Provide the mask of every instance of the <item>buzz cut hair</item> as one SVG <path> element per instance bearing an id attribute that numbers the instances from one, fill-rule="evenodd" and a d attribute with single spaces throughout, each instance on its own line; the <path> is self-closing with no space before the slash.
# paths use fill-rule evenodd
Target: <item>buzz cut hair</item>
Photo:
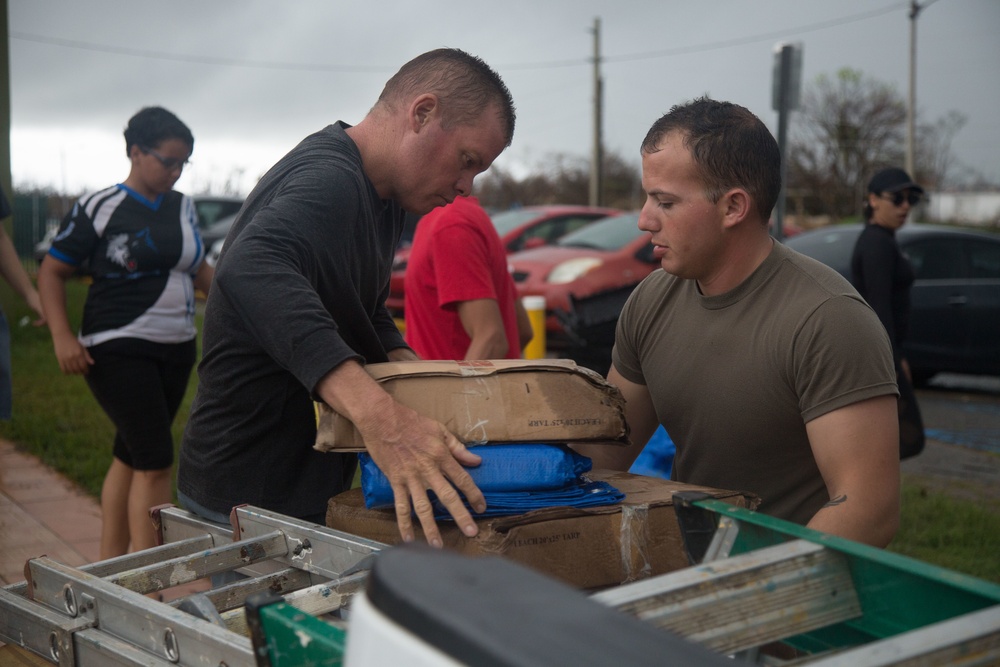
<path id="1" fill-rule="evenodd" d="M 645 155 L 657 152 L 667 135 L 676 132 L 681 134 L 704 183 L 706 198 L 715 204 L 730 188 L 740 187 L 749 193 L 762 220 L 766 225 L 780 194 L 781 186 L 781 156 L 776 140 L 760 119 L 744 107 L 731 103 L 704 97 L 673 107 L 652 125 L 641 145 L 641 153 Z"/>
<path id="2" fill-rule="evenodd" d="M 388 80 L 375 106 L 395 110 L 417 95 L 429 93 L 437 96 L 441 104 L 442 122 L 445 126 L 474 124 L 486 109 L 494 108 L 505 130 L 506 146 L 512 143 L 516 115 L 512 96 L 500 76 L 481 59 L 456 48 L 440 48 L 420 55 L 403 65 L 397 73 Z"/>

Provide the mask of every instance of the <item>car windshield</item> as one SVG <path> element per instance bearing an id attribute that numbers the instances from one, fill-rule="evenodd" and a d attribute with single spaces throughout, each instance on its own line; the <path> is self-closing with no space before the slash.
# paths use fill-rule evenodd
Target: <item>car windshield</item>
<path id="1" fill-rule="evenodd" d="M 564 236 L 556 241 L 556 245 L 563 247 L 589 248 L 609 251 L 618 250 L 645 232 L 638 229 L 638 213 L 605 218 Z"/>
<path id="2" fill-rule="evenodd" d="M 499 235 L 502 236 L 525 223 L 541 216 L 543 214 L 536 209 L 516 209 L 492 215 L 491 219 Z"/>
<path id="3" fill-rule="evenodd" d="M 199 220 L 199 225 L 202 229 L 206 229 L 225 216 L 235 215 L 240 209 L 244 200 L 233 198 L 212 198 L 195 198 L 194 201 Z"/>

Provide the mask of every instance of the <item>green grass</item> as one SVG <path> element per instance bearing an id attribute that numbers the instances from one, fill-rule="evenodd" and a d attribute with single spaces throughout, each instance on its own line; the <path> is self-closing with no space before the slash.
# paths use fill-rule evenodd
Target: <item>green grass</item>
<path id="1" fill-rule="evenodd" d="M 963 499 L 953 498 L 940 492 L 931 492 L 917 481 L 904 481 L 902 496 L 902 515 L 900 528 L 889 550 L 920 560 L 1000 583 L 1000 501 L 986 501 L 982 504 Z"/>
<path id="2" fill-rule="evenodd" d="M 0 436 L 15 443 L 19 449 L 36 455 L 96 497 L 111 459 L 113 428 L 80 376 L 63 376 L 56 362 L 47 329 L 19 325 L 19 320 L 31 313 L 4 282 L 0 280 L 0 301 L 11 327 L 14 383 L 14 419 L 9 422 L 0 422 Z M 1000 503 L 983 505 L 926 489 L 918 483 L 904 479 L 901 527 L 889 550 L 995 582 L 1000 582 Z M 67 285 L 70 322 L 78 323 L 87 285 L 72 281 Z M 187 395 L 174 425 L 175 443 L 179 443 L 198 378 L 193 372 Z"/>
<path id="3" fill-rule="evenodd" d="M 47 328 L 19 324 L 23 317 L 33 318 L 33 314 L 5 282 L 0 281 L 0 302 L 10 326 L 14 400 L 12 421 L 0 423 L 0 437 L 15 443 L 19 449 L 38 456 L 42 461 L 64 474 L 92 496 L 99 497 L 102 482 L 112 457 L 114 428 L 90 392 L 83 377 L 63 375 L 58 367 Z M 76 327 L 80 321 L 87 285 L 78 281 L 69 281 L 67 285 L 67 304 L 70 321 Z M 198 376 L 193 372 L 186 396 L 174 424 L 173 431 L 176 449 L 179 444 L 196 386 Z M 199 314 L 197 324 L 200 332 L 201 319 Z"/>

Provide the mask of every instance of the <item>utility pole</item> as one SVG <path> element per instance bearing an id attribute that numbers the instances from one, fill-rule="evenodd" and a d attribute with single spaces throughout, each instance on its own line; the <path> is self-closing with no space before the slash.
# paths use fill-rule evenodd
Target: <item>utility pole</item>
<path id="1" fill-rule="evenodd" d="M 594 88 L 593 111 L 593 139 L 591 173 L 590 172 L 589 202 L 591 206 L 602 206 L 603 176 L 602 121 L 602 82 L 600 72 L 600 17 L 594 19 L 593 36 L 593 84 Z"/>
<path id="2" fill-rule="evenodd" d="M 11 123 L 10 72 L 8 8 L 7 0 L 0 0 L 0 120 L 0 165 L 0 184 L 13 205 L 10 135 Z"/>
<path id="3" fill-rule="evenodd" d="M 799 107 L 802 61 L 802 43 L 780 43 L 775 46 L 772 89 L 772 106 L 778 113 L 778 132 L 777 141 L 781 160 L 780 164 L 781 188 L 774 212 L 775 216 L 773 234 L 778 241 L 784 240 L 784 216 L 786 205 L 787 183 L 787 152 L 786 148 L 788 119 L 791 111 Z"/>
<path id="4" fill-rule="evenodd" d="M 909 16 L 910 20 L 910 46 L 908 103 L 907 112 L 907 124 L 905 168 L 911 178 L 917 178 L 914 170 L 915 154 L 915 114 L 916 82 L 916 54 L 917 20 L 921 8 L 916 0 L 911 0 L 911 4 Z"/>
<path id="5" fill-rule="evenodd" d="M 921 11 L 937 0 L 927 0 L 921 5 L 915 0 L 911 0 L 909 16 L 910 22 L 910 47 L 909 70 L 909 83 L 907 117 L 906 160 L 905 169 L 911 178 L 917 178 L 915 171 L 915 126 L 916 104 L 916 63 L 917 19 Z"/>

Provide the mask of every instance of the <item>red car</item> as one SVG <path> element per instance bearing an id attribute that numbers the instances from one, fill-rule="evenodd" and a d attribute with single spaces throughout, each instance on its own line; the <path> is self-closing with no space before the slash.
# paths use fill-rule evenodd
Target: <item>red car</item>
<path id="1" fill-rule="evenodd" d="M 529 206 L 491 214 L 491 219 L 499 234 L 508 254 L 527 248 L 534 248 L 550 244 L 567 234 L 608 216 L 620 215 L 622 211 L 616 209 L 573 205 L 543 205 L 539 206 Z M 404 279 L 409 253 L 409 244 L 396 251 L 390 281 L 390 294 L 385 303 L 393 317 L 403 318 L 404 302 Z"/>
<path id="2" fill-rule="evenodd" d="M 611 329 L 613 338 L 613 326 L 624 300 L 635 286 L 660 265 L 654 257 L 650 233 L 638 230 L 638 212 L 603 219 L 565 236 L 549 246 L 521 251 L 510 256 L 509 261 L 520 296 L 540 295 L 546 298 L 546 327 L 548 348 L 558 348 L 588 344 L 587 338 L 595 328 Z"/>

